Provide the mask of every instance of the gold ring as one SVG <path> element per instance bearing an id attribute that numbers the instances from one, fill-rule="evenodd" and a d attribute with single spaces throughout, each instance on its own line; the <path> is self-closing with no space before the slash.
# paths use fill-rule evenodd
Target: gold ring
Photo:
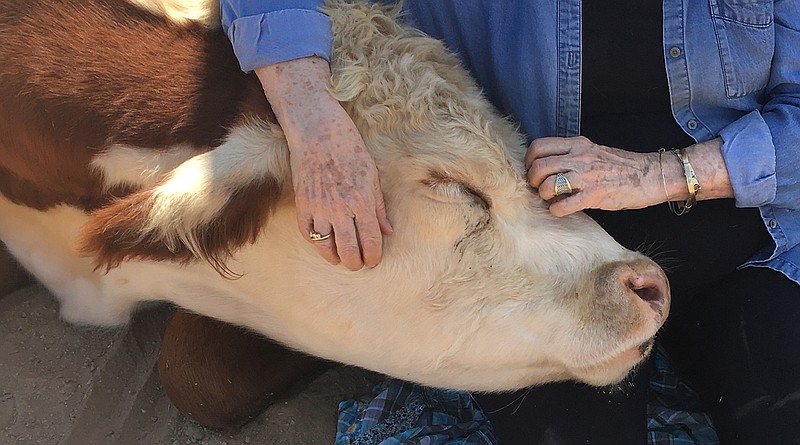
<path id="1" fill-rule="evenodd" d="M 572 194 L 573 190 L 571 184 L 563 173 L 557 173 L 555 181 L 555 196 L 558 196 L 568 194 Z"/>
<path id="2" fill-rule="evenodd" d="M 327 239 L 331 237 L 332 233 L 333 232 L 329 232 L 329 233 L 324 235 L 316 231 L 312 230 L 313 231 L 309 231 L 309 236 L 310 240 L 314 242 L 318 241 L 322 241 Z"/>

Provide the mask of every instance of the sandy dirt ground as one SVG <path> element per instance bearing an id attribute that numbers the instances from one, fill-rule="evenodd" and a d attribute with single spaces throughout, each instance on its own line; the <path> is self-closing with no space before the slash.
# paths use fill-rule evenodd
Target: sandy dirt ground
<path id="1" fill-rule="evenodd" d="M 0 444 L 94 445 L 267 444 L 333 444 L 335 435 L 338 401 L 367 394 L 380 376 L 355 368 L 337 367 L 325 372 L 292 397 L 279 400 L 236 434 L 230 435 L 202 427 L 178 413 L 161 389 L 154 366 L 162 332 L 172 308 L 162 306 L 145 309 L 127 326 L 115 329 L 98 329 L 71 325 L 59 320 L 57 301 L 42 287 L 27 280 L 8 259 L 0 247 Z"/>

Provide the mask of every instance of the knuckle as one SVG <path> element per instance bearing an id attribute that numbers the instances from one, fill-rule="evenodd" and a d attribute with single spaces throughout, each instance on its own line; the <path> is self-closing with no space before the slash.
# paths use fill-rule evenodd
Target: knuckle
<path id="1" fill-rule="evenodd" d="M 339 255 L 342 259 L 347 258 L 351 258 L 356 257 L 360 258 L 360 250 L 356 244 L 350 243 L 341 243 L 337 245 L 337 248 Z"/>
<path id="2" fill-rule="evenodd" d="M 599 158 L 598 152 L 596 150 L 586 149 L 582 149 L 579 153 L 577 159 L 580 163 L 588 167 L 591 167 L 591 164 L 595 163 Z"/>
<path id="3" fill-rule="evenodd" d="M 370 251 L 374 251 L 380 249 L 382 246 L 382 239 L 379 237 L 371 236 L 362 238 L 361 243 L 362 247 L 365 252 Z"/>
<path id="4" fill-rule="evenodd" d="M 539 158 L 534 160 L 531 164 L 531 166 L 530 170 L 535 174 L 544 171 L 549 164 L 548 160 L 544 158 Z"/>
<path id="5" fill-rule="evenodd" d="M 536 165 L 531 168 L 528 172 L 528 181 L 532 186 L 537 187 L 541 186 L 548 176 L 546 172 L 549 171 L 543 166 L 547 164 L 537 161 Z"/>
<path id="6" fill-rule="evenodd" d="M 527 155 L 528 153 L 528 158 L 533 159 L 537 158 L 546 145 L 546 142 L 542 139 L 534 139 L 529 145 Z"/>
<path id="7" fill-rule="evenodd" d="M 554 197 L 555 196 L 554 191 L 552 187 L 548 187 L 543 184 L 538 189 L 539 196 L 543 199 L 543 200 L 548 201 Z"/>
<path id="8" fill-rule="evenodd" d="M 330 238 L 325 240 L 317 241 L 311 241 L 315 246 L 320 253 L 328 256 L 335 255 L 334 247 Z"/>

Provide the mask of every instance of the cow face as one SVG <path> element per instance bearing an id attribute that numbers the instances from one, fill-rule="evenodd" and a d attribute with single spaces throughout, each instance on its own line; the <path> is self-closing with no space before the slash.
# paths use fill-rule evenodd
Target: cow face
<path id="1" fill-rule="evenodd" d="M 583 213 L 557 219 L 548 213 L 545 203 L 527 187 L 520 164 L 522 143 L 505 122 L 475 106 L 469 114 L 485 118 L 478 132 L 468 128 L 410 131 L 393 142 L 366 129 L 367 143 L 377 151 L 393 153 L 392 158 L 380 161 L 382 185 L 395 234 L 388 238 L 385 259 L 379 267 L 364 274 L 381 276 L 358 300 L 373 326 L 365 331 L 367 338 L 388 348 L 370 353 L 377 369 L 401 370 L 412 356 L 414 365 L 398 375 L 430 384 L 478 390 L 510 389 L 554 380 L 575 379 L 600 386 L 618 381 L 649 352 L 653 336 L 667 317 L 669 289 L 661 268 L 640 254 L 622 248 Z"/>
<path id="2" fill-rule="evenodd" d="M 519 387 L 553 380 L 576 379 L 601 386 L 619 380 L 648 353 L 652 338 L 667 316 L 669 291 L 665 278 L 659 267 L 641 255 L 623 249 L 583 213 L 559 219 L 550 215 L 541 201 L 525 187 L 520 175 L 509 168 L 503 182 L 496 173 L 488 181 L 485 173 L 467 177 L 425 176 L 429 169 L 409 165 L 400 171 L 417 171 L 421 177 L 406 176 L 397 190 L 391 186 L 388 207 L 397 231 L 388 241 L 385 263 L 370 273 L 387 274 L 385 287 L 401 302 L 404 298 L 391 289 L 409 289 L 409 283 L 415 283 L 413 299 L 390 315 L 405 314 L 401 327 L 393 325 L 392 331 L 409 330 L 407 336 L 427 346 L 408 352 L 418 359 L 429 349 L 427 368 L 432 376 L 447 368 L 447 381 L 435 383 L 483 390 Z M 399 269 L 409 273 L 392 276 L 395 260 L 409 262 Z M 481 158 L 470 160 L 477 167 L 486 166 Z"/>
<path id="3" fill-rule="evenodd" d="M 521 161 L 526 146 L 512 125 L 489 107 L 471 80 L 455 67 L 459 63 L 434 41 L 421 38 L 418 50 L 425 57 L 366 57 L 360 48 L 342 40 L 333 62 L 334 72 L 333 90 L 347 105 L 378 162 L 387 206 L 397 232 L 387 241 L 385 292 L 415 286 L 412 300 L 397 294 L 397 300 L 410 303 L 392 314 L 409 314 L 405 322 L 384 321 L 398 331 L 408 329 L 407 338 L 432 346 L 426 365 L 407 372 L 422 377 L 429 369 L 431 378 L 443 369 L 452 368 L 434 384 L 481 389 L 506 389 L 554 380 L 576 379 L 601 386 L 619 380 L 650 351 L 653 336 L 668 315 L 669 288 L 662 270 L 643 255 L 624 249 L 583 213 L 558 219 L 549 214 L 546 204 L 526 184 Z M 368 46 L 373 53 L 397 53 L 391 42 Z M 410 353 L 420 360 L 427 347 Z M 381 363 L 390 363 L 393 357 L 382 355 Z M 369 65 L 369 76 L 364 76 L 363 65 Z M 408 262 L 401 266 L 392 265 L 395 261 Z M 378 27 L 391 26 L 379 21 Z"/>

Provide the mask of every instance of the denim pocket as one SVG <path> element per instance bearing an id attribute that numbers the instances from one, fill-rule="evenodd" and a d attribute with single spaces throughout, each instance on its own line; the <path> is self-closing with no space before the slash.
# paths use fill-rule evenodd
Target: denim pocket
<path id="1" fill-rule="evenodd" d="M 727 97 L 741 97 L 764 88 L 769 80 L 771 61 L 774 51 L 773 1 L 769 0 L 710 0 L 710 10 L 714 25 L 722 66 Z"/>

